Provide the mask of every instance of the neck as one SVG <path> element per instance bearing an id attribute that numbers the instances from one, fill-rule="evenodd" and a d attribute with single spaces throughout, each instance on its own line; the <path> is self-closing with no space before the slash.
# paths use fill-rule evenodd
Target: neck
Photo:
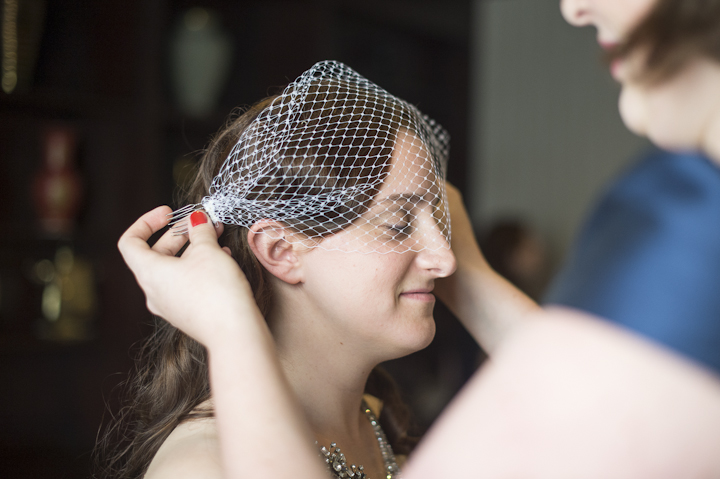
<path id="1" fill-rule="evenodd" d="M 716 116 L 708 127 L 707 132 L 703 141 L 703 148 L 705 152 L 716 164 L 720 165 L 720 105 L 718 105 L 718 111 Z"/>
<path id="2" fill-rule="evenodd" d="M 704 151 L 716 164 L 720 165 L 720 95 L 717 94 L 717 86 L 720 81 L 720 62 L 714 60 L 706 63 L 706 69 L 707 73 L 703 73 L 710 79 L 704 83 L 710 85 L 709 89 L 709 93 L 705 95 L 708 101 L 715 103 L 710 107 L 711 115 L 704 129 L 704 134 L 701 140 L 701 146 Z"/>
<path id="3" fill-rule="evenodd" d="M 284 309 L 279 307 L 271 316 L 270 323 L 281 364 L 288 380 L 319 442 L 324 445 L 325 439 L 340 443 L 358 440 L 365 429 L 367 420 L 361 410 L 362 397 L 369 374 L 377 362 L 362 354 L 362 349 L 353 347 L 351 342 L 338 337 L 320 320 L 297 306 Z"/>
<path id="4" fill-rule="evenodd" d="M 272 285 L 275 298 L 273 310 L 266 316 L 274 338 L 281 365 L 319 445 L 329 448 L 332 442 L 338 443 L 349 464 L 362 464 L 368 477 L 386 477 L 384 462 L 375 433 L 365 413 L 361 410 L 362 398 L 367 380 L 373 368 L 382 361 L 389 358 L 383 356 L 384 349 L 377 346 L 374 339 L 363 337 L 339 318 L 327 316 L 328 312 L 310 302 L 301 294 L 297 294 L 300 288 L 288 287 L 284 284 Z"/>

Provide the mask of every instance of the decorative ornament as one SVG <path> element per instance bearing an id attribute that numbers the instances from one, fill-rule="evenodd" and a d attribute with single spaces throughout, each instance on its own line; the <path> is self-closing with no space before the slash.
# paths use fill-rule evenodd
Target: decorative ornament
<path id="1" fill-rule="evenodd" d="M 82 196 L 82 184 L 80 176 L 75 167 L 76 134 L 70 127 L 55 126 L 47 129 L 44 139 L 44 154 L 42 167 L 37 173 L 34 179 L 33 195 L 41 230 L 44 234 L 53 237 L 70 237 L 73 231 Z"/>
<path id="2" fill-rule="evenodd" d="M 233 54 L 233 41 L 231 35 L 222 28 L 219 17 L 214 11 L 199 7 L 194 7 L 185 11 L 177 23 L 171 43 L 170 50 L 172 81 L 177 105 L 181 111 L 191 117 L 202 118 L 212 113 L 229 75 Z"/>
<path id="3" fill-rule="evenodd" d="M 362 465 L 357 466 L 353 464 L 348 467 L 346 458 L 337 444 L 333 442 L 328 450 L 325 446 L 321 447 L 320 452 L 328 467 L 328 470 L 336 477 L 342 479 L 368 479 L 365 473 Z M 362 407 L 373 429 L 383 459 L 385 471 L 385 479 L 400 479 L 400 470 L 391 447 L 381 427 L 379 422 L 367 403 L 363 399 Z"/>

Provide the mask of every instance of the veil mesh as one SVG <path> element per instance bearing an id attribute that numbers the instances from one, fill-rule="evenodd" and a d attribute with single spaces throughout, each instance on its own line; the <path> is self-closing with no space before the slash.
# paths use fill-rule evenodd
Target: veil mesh
<path id="1" fill-rule="evenodd" d="M 449 149 L 449 136 L 443 128 L 412 105 L 390 94 L 343 64 L 335 61 L 324 61 L 316 64 L 287 86 L 243 131 L 212 183 L 208 194 L 197 204 L 188 205 L 174 212 L 173 224 L 177 232 L 184 233 L 187 227 L 186 217 L 195 210 L 204 209 L 213 222 L 250 227 L 265 220 L 263 232 L 276 231 L 270 225 L 282 225 L 294 233 L 283 236 L 286 241 L 300 241 L 310 246 L 333 250 L 385 253 L 449 248 L 450 229 L 444 183 Z M 339 238 L 328 238 L 339 232 L 345 233 Z"/>

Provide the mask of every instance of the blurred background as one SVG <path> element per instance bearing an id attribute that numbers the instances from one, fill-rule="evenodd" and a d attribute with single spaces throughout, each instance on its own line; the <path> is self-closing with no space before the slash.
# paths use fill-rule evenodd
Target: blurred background
<path id="1" fill-rule="evenodd" d="M 116 250 L 118 236 L 141 214 L 159 204 L 173 204 L 174 192 L 186 181 L 198 154 L 231 111 L 275 93 L 318 60 L 337 59 L 439 121 L 453 135 L 449 177 L 464 193 L 480 238 L 495 266 L 537 298 L 567 250 L 583 216 L 606 181 L 646 145 L 626 132 L 614 107 L 617 90 L 603 66 L 593 32 L 571 29 L 560 17 L 557 0 L 135 0 L 0 0 L 1 65 L 0 123 L 0 478 L 89 477 L 90 454 L 100 423 L 118 404 L 113 389 L 132 369 L 132 345 L 150 330 L 143 297 Z M 425 352 L 388 364 L 416 411 L 419 431 L 424 430 L 485 356 L 446 311 L 438 305 L 438 338 Z"/>

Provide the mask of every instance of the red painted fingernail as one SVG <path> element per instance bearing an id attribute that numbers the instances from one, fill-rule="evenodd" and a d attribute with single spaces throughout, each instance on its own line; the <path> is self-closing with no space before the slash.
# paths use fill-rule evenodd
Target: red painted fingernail
<path id="1" fill-rule="evenodd" d="M 198 226 L 196 225 L 207 223 L 207 218 L 205 214 L 201 211 L 196 211 L 190 215 L 190 222 L 193 227 Z"/>

